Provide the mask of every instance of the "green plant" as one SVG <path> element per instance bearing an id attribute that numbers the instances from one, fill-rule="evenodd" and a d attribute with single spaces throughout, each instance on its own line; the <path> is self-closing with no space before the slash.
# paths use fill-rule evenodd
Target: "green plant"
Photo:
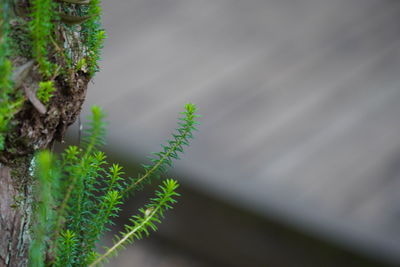
<path id="1" fill-rule="evenodd" d="M 68 68 L 72 68 L 72 62 L 76 61 L 76 69 L 87 71 L 92 76 L 98 70 L 97 62 L 100 58 L 100 52 L 106 33 L 101 29 L 100 18 L 101 13 L 100 0 L 84 1 L 76 0 L 61 0 L 57 2 L 53 0 L 30 0 L 30 16 L 27 20 L 17 17 L 14 21 L 13 29 L 11 33 L 9 24 L 10 18 L 6 17 L 10 12 L 9 1 L 1 1 L 0 6 L 0 151 L 5 150 L 5 141 L 7 134 L 10 130 L 10 122 L 14 116 L 21 108 L 24 103 L 20 90 L 16 90 L 12 81 L 13 69 L 11 57 L 21 56 L 29 58 L 33 57 L 37 63 L 40 74 L 44 80 L 39 82 L 37 97 L 42 103 L 47 104 L 50 100 L 53 94 L 57 89 L 53 81 L 58 75 L 57 71 L 61 69 L 64 74 L 70 74 Z M 55 31 L 57 23 L 63 22 L 69 27 L 71 20 L 74 21 L 73 25 L 84 23 L 80 30 L 84 40 L 83 45 L 77 52 L 78 58 L 74 58 L 70 50 L 76 47 L 72 45 L 60 48 L 56 41 Z M 68 6 L 75 5 L 81 16 L 66 15 L 56 12 L 57 8 Z M 68 36 L 76 34 L 77 29 L 73 28 Z M 64 56 L 62 60 L 56 60 L 60 55 Z M 67 79 L 72 75 L 64 75 Z"/>
<path id="2" fill-rule="evenodd" d="M 53 168 L 53 157 L 49 151 L 43 151 L 37 155 L 36 162 L 37 167 L 36 171 L 37 171 L 36 177 L 38 177 L 38 185 L 35 189 L 36 199 L 37 202 L 34 220 L 41 223 L 35 223 L 32 230 L 34 238 L 31 245 L 29 263 L 30 261 L 30 266 L 42 266 L 45 261 L 45 256 L 42 252 L 46 250 L 46 244 L 47 233 L 53 228 L 54 222 L 54 212 L 52 208 L 56 201 L 56 197 L 53 192 L 57 191 L 57 187 L 59 174 L 55 172 L 56 168 Z"/>
<path id="3" fill-rule="evenodd" d="M 41 82 L 39 83 L 39 87 L 37 91 L 37 96 L 40 101 L 44 104 L 47 104 L 50 100 L 56 90 L 54 86 L 54 82 L 52 81 L 49 81 L 45 82 Z"/>
<path id="4" fill-rule="evenodd" d="M 24 99 L 21 95 L 21 90 L 16 90 L 12 81 L 13 71 L 12 57 L 22 56 L 28 58 L 33 57 L 37 63 L 40 74 L 44 80 L 39 82 L 37 98 L 45 104 L 49 102 L 57 87 L 54 82 L 59 70 L 65 75 L 64 80 L 72 76 L 69 68 L 74 68 L 87 73 L 92 77 L 98 69 L 98 62 L 105 37 L 105 32 L 101 27 L 100 19 L 101 13 L 100 0 L 87 1 L 83 0 L 29 0 L 30 12 L 28 19 L 18 17 L 14 19 L 13 31 L 10 33 L 9 18 L 10 9 L 8 1 L 1 1 L 0 6 L 0 151 L 4 150 L 6 136 L 10 129 L 10 122 L 14 116 L 21 108 L 24 103 Z M 65 23 L 64 30 L 69 32 L 65 35 L 67 39 L 79 32 L 82 37 L 82 45 L 77 48 L 73 44 L 65 45 L 56 43 L 55 29 L 60 22 Z M 73 10 L 76 14 L 71 15 L 55 12 L 61 8 L 65 11 Z M 77 58 L 74 58 L 72 50 L 76 50 Z M 79 29 L 75 27 L 78 23 L 83 25 Z"/>
<path id="5" fill-rule="evenodd" d="M 84 35 L 86 39 L 87 47 L 87 60 L 89 67 L 90 65 L 89 72 L 92 75 L 98 71 L 97 63 L 100 58 L 100 52 L 103 47 L 103 42 L 106 37 L 105 31 L 103 29 L 102 30 L 100 16 L 101 18 L 102 10 L 100 5 L 101 1 L 99 0 L 91 0 L 88 8 L 87 15 L 89 18 L 84 24 L 85 28 Z"/>
<path id="6" fill-rule="evenodd" d="M 13 85 L 11 80 L 12 72 L 12 66 L 11 62 L 8 58 L 9 54 L 8 43 L 8 28 L 7 19 L 4 17 L 5 15 L 4 9 L 7 8 L 4 2 L 0 7 L 0 86 L 1 90 L 0 91 L 0 151 L 4 149 L 4 145 L 5 139 L 6 134 L 9 129 L 9 123 L 10 121 L 18 110 L 22 103 L 20 99 L 15 97 L 14 94 Z"/>
<path id="7" fill-rule="evenodd" d="M 79 32 L 82 36 L 85 47 L 77 47 L 73 44 L 76 40 L 71 40 L 67 38 L 66 42 L 72 42 L 69 48 L 57 48 L 63 50 L 64 61 L 68 68 L 75 66 L 79 71 L 85 63 L 88 67 L 88 71 L 91 76 L 98 71 L 98 67 L 97 63 L 100 58 L 100 52 L 103 46 L 103 42 L 106 37 L 105 31 L 101 27 L 101 18 L 102 11 L 99 0 L 82 1 L 78 0 L 60 0 L 58 4 L 52 0 L 32 0 L 32 8 L 31 19 L 29 23 L 33 49 L 32 53 L 39 65 L 39 69 L 44 78 L 48 79 L 53 75 L 58 67 L 48 57 L 52 55 L 47 52 L 54 50 L 51 45 L 52 41 L 54 42 L 54 35 L 55 21 L 59 21 L 63 22 L 65 26 L 65 30 L 69 31 L 71 36 L 75 35 Z M 77 14 L 68 14 L 71 10 L 70 5 L 75 5 Z M 56 13 L 55 11 L 58 6 L 68 13 Z M 79 24 L 83 24 L 79 29 L 75 26 Z"/>
<path id="8" fill-rule="evenodd" d="M 29 265 L 33 267 L 48 266 L 94 266 L 102 263 L 127 244 L 148 235 L 151 230 L 155 231 L 164 214 L 176 202 L 178 183 L 170 178 L 162 182 L 154 198 L 135 215 L 112 246 L 102 251 L 97 251 L 97 244 L 121 211 L 121 204 L 132 194 L 155 179 L 160 179 L 189 142 L 196 125 L 196 105 L 187 104 L 176 132 L 159 153 L 154 153 L 150 159 L 150 164 L 144 165 L 142 174 L 132 178 L 126 177 L 122 167 L 108 162 L 105 154 L 99 150 L 104 143 L 105 131 L 104 112 L 98 107 L 93 107 L 88 129 L 84 133 L 83 143 L 78 146 L 70 146 L 59 156 L 41 149 L 47 147 L 57 138 L 62 137 L 68 125 L 74 122 L 79 113 L 88 83 L 97 71 L 105 34 L 100 22 L 101 9 L 99 0 L 25 0 L 19 2 L 11 8 L 10 3 L 15 1 L 0 1 L 0 175 L 7 177 L 4 193 L 0 207 L 6 218 L 13 218 L 2 222 L 2 230 L 9 238 L 9 244 L 0 244 L 0 263 L 11 261 L 7 265 L 25 266 L 29 256 Z M 32 173 L 27 172 L 34 151 L 38 151 L 31 164 Z"/>
<path id="9" fill-rule="evenodd" d="M 49 79 L 53 73 L 54 69 L 54 64 L 50 62 L 48 58 L 49 42 L 49 37 L 52 36 L 54 26 L 53 21 L 55 19 L 54 4 L 54 0 L 32 0 L 32 18 L 29 25 L 32 37 L 33 55 L 38 62 L 40 71 L 43 76 Z"/>
<path id="10" fill-rule="evenodd" d="M 81 147 L 73 146 L 68 147 L 58 159 L 48 151 L 39 152 L 36 157 L 36 169 L 37 183 L 35 187 L 35 227 L 33 233 L 33 241 L 30 252 L 30 266 L 94 266 L 99 264 L 113 255 L 127 244 L 148 235 L 151 230 L 157 230 L 156 223 L 160 223 L 165 211 L 171 208 L 176 199 L 178 185 L 176 181 L 169 179 L 162 182 L 155 195 L 145 207 L 139 210 L 139 215 L 133 216 L 130 220 L 131 224 L 125 226 L 125 231 L 114 241 L 114 245 L 107 249 L 102 253 L 96 252 L 96 245 L 104 233 L 112 223 L 112 219 L 118 216 L 122 202 L 131 193 L 143 187 L 144 183 L 161 176 L 172 163 L 173 159 L 179 159 L 178 154 L 183 152 L 183 147 L 188 144 L 197 123 L 196 105 L 187 104 L 176 133 L 161 152 L 154 154 L 151 165 L 143 165 L 144 173 L 135 178 L 124 178 L 123 168 L 117 164 L 109 164 L 104 153 L 98 149 L 104 144 L 105 127 L 104 114 L 99 107 L 93 107 L 89 127 L 86 132 Z"/>
<path id="11" fill-rule="evenodd" d="M 177 203 L 174 197 L 179 195 L 176 191 L 179 185 L 175 180 L 167 179 L 159 186 L 159 190 L 156 193 L 156 197 L 151 199 L 151 202 L 139 210 L 140 215 L 135 215 L 130 218 L 131 225 L 125 225 L 125 231 L 121 233 L 121 236 L 114 241 L 114 245 L 106 250 L 103 254 L 96 258 L 89 266 L 96 266 L 118 251 L 118 250 L 124 248 L 125 243 L 131 243 L 136 239 L 142 239 L 144 235 L 147 236 L 150 234 L 150 230 L 156 231 L 157 229 L 156 223 L 160 223 L 165 211 L 172 208 L 171 204 Z"/>

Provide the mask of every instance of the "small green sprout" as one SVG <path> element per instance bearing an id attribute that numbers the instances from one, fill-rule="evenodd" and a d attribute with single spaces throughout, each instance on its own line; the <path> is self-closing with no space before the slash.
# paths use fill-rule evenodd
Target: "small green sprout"
<path id="1" fill-rule="evenodd" d="M 39 83 L 39 87 L 37 93 L 37 97 L 43 104 L 47 104 L 53 96 L 53 94 L 56 90 L 54 86 L 54 82 L 52 81 L 48 81 L 44 82 L 41 82 Z"/>

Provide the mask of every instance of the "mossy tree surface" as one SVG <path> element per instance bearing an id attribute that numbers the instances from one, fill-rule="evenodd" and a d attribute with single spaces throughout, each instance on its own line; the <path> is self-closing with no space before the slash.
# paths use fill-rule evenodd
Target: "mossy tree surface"
<path id="1" fill-rule="evenodd" d="M 62 140 L 66 130 L 76 119 L 79 114 L 86 94 L 87 86 L 97 69 L 97 63 L 104 33 L 99 24 L 99 0 L 86 1 L 62 0 L 2 0 L 0 4 L 0 201 L 0 266 L 27 266 L 28 252 L 31 239 L 29 229 L 31 217 L 32 190 L 33 180 L 30 176 L 29 168 L 33 153 L 37 150 L 49 147 L 56 140 Z"/>

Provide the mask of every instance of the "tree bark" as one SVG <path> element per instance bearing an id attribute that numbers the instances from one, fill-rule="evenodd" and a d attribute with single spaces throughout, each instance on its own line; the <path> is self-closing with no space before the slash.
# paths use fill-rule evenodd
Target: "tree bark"
<path id="1" fill-rule="evenodd" d="M 32 211 L 31 202 L 32 204 L 31 184 L 31 180 L 28 169 L 30 157 L 26 157 L 19 160 L 11 166 L 7 166 L 3 164 L 0 165 L 0 253 L 0 267 L 18 267 L 27 266 L 30 239 L 29 228 Z"/>
<path id="2" fill-rule="evenodd" d="M 45 112 L 36 106 L 32 99 L 42 78 L 37 65 L 30 55 L 11 55 L 14 74 L 23 69 L 24 73 L 23 79 L 14 82 L 14 87 L 25 95 L 24 103 L 11 122 L 12 128 L 7 134 L 5 142 L 5 149 L 0 152 L 0 267 L 28 266 L 28 255 L 31 238 L 30 231 L 32 212 L 32 204 L 34 200 L 32 189 L 34 181 L 30 174 L 29 168 L 34 152 L 39 149 L 47 148 L 56 140 L 62 140 L 67 128 L 75 121 L 80 112 L 86 93 L 87 85 L 90 80 L 91 76 L 83 70 L 71 69 L 65 74 L 53 77 L 56 90 L 51 100 L 47 105 Z M 29 15 L 31 11 L 31 0 L 0 0 L 9 3 L 9 8 L 5 11 L 12 36 L 18 39 L 24 34 L 29 34 L 27 23 L 30 19 Z M 65 31 L 65 27 L 58 21 L 53 21 L 56 25 L 54 40 L 57 43 L 49 54 L 50 60 L 59 67 L 66 67 L 65 59 L 62 55 L 62 50 L 77 46 L 82 48 L 82 43 L 78 36 L 75 32 Z M 75 57 L 74 64 L 81 58 Z M 23 68 L 29 65 L 28 69 Z"/>

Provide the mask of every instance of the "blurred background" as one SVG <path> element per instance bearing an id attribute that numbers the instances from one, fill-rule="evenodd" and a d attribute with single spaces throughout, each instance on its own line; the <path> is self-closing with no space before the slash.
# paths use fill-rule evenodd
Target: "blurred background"
<path id="1" fill-rule="evenodd" d="M 120 0 L 104 2 L 104 25 L 109 37 L 105 44 L 101 68 L 89 90 L 84 115 L 93 103 L 102 106 L 108 114 L 108 151 L 112 158 L 123 163 L 130 175 L 134 175 L 149 153 L 156 151 L 175 129 L 177 116 L 187 102 L 197 103 L 202 116 L 200 129 L 189 149 L 167 176 L 179 179 L 182 185 L 180 201 L 167 217 L 156 234 L 127 248 L 109 266 L 367 266 L 400 266 L 400 5 L 400 1 L 383 0 Z M 151 194 L 151 188 L 133 199 L 127 204 L 115 230 L 120 230 L 123 224 Z"/>

